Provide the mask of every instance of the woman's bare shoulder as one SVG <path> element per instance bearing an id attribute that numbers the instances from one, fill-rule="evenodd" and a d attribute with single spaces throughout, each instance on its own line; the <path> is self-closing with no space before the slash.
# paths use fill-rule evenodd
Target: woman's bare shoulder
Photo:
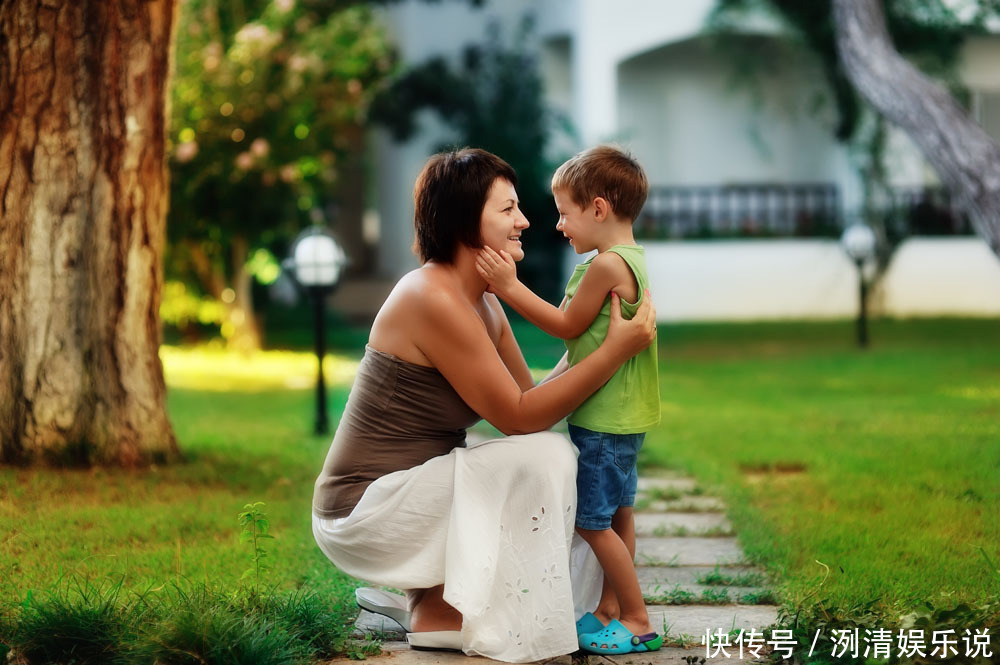
<path id="1" fill-rule="evenodd" d="M 420 349 L 429 332 L 444 324 L 442 317 L 454 317 L 462 312 L 459 294 L 455 292 L 454 285 L 441 272 L 427 268 L 420 268 L 405 274 L 394 287 L 380 309 L 372 325 L 369 342 L 372 347 L 417 364 L 432 365 Z"/>

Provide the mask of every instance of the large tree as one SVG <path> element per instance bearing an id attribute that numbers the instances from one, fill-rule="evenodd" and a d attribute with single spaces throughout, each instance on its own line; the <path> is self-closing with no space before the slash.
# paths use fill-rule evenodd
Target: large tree
<path id="1" fill-rule="evenodd" d="M 837 47 L 848 77 L 859 93 L 887 119 L 905 131 L 933 166 L 944 183 L 967 211 L 974 227 L 996 253 L 1000 257 L 1000 146 L 975 123 L 944 87 L 929 78 L 897 53 L 890 37 L 881 0 L 833 0 Z"/>
<path id="2" fill-rule="evenodd" d="M 165 387 L 158 351 L 160 336 L 158 312 L 162 282 L 161 264 L 168 196 L 165 101 L 175 0 L 4 0 L 0 5 L 0 353 L 0 462 L 107 463 L 134 466 L 174 457 L 178 453 L 174 434 L 165 411 Z"/>

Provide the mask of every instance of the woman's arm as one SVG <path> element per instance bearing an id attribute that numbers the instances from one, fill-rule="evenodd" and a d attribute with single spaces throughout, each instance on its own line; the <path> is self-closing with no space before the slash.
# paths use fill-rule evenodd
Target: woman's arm
<path id="1" fill-rule="evenodd" d="M 494 296 L 489 296 L 492 308 L 501 325 L 500 335 L 496 346 L 498 354 L 508 371 L 522 391 L 526 391 L 534 387 L 534 381 L 526 361 L 514 335 L 508 319 L 499 302 Z"/>
<path id="2" fill-rule="evenodd" d="M 527 433 L 547 429 L 573 410 L 609 379 L 623 362 L 649 345 L 655 336 L 655 313 L 646 299 L 631 321 L 623 321 L 620 312 L 620 304 L 616 295 L 612 297 L 612 312 L 608 335 L 600 347 L 576 365 L 551 380 L 527 390 L 522 389 L 507 368 L 474 310 L 457 295 L 444 290 L 436 290 L 424 295 L 418 308 L 422 321 L 413 328 L 413 342 L 442 374 L 471 408 L 505 434 Z"/>

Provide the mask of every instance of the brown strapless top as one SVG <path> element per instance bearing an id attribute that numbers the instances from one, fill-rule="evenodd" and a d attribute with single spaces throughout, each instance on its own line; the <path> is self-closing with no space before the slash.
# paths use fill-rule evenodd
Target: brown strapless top
<path id="1" fill-rule="evenodd" d="M 466 428 L 481 419 L 462 399 L 437 369 L 413 364 L 366 345 L 366 350 L 322 471 L 315 484 L 312 512 L 323 518 L 337 518 L 349 515 L 370 483 L 383 475 L 417 466 L 434 457 L 448 453 L 452 448 L 465 446 Z"/>

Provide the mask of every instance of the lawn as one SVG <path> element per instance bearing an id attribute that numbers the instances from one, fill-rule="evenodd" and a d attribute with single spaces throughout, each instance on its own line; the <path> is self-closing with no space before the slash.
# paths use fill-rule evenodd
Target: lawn
<path id="1" fill-rule="evenodd" d="M 663 423 L 648 436 L 641 460 L 645 468 L 660 466 L 688 470 L 706 490 L 721 493 L 730 507 L 730 517 L 748 555 L 774 575 L 781 600 L 789 607 L 855 608 L 870 603 L 883 615 L 896 616 L 928 599 L 942 605 L 995 601 L 1000 595 L 1000 323 L 995 320 L 875 321 L 870 350 L 854 349 L 850 322 L 661 326 L 659 343 Z M 162 352 L 170 391 L 168 406 L 186 462 L 138 473 L 109 470 L 0 470 L 0 590 L 9 604 L 54 587 L 60 580 L 121 581 L 123 590 L 158 590 L 177 580 L 203 582 L 217 588 L 234 589 L 252 565 L 252 546 L 240 542 L 237 515 L 247 503 L 263 501 L 274 539 L 263 542 L 268 565 L 259 582 L 268 588 L 317 590 L 336 604 L 349 604 L 353 582 L 335 571 L 312 542 L 309 512 L 312 483 L 322 463 L 330 438 L 313 436 L 312 361 L 308 354 L 285 352 L 242 358 L 212 351 L 165 347 Z M 360 348 L 327 358 L 333 420 L 344 405 Z M 561 355 L 560 343 L 521 325 L 516 329 L 532 366 L 541 370 Z"/>

